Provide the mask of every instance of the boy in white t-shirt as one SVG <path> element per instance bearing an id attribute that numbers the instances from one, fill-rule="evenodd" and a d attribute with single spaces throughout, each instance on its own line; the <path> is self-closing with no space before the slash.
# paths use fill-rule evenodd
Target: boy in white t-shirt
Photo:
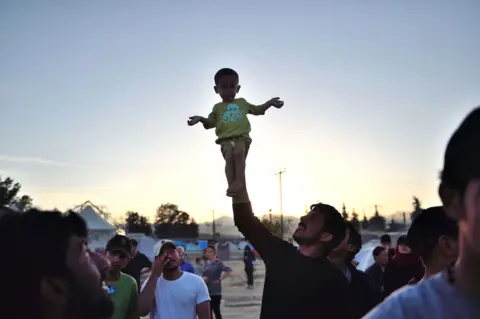
<path id="1" fill-rule="evenodd" d="M 180 270 L 180 257 L 176 249 L 176 245 L 171 241 L 166 241 L 160 248 L 153 265 L 150 277 L 143 283 L 139 299 L 139 312 L 142 317 L 151 312 L 151 319 L 197 319 L 211 319 L 210 306 L 210 299 L 207 287 L 205 283 L 201 277 L 190 273 L 184 272 Z"/>

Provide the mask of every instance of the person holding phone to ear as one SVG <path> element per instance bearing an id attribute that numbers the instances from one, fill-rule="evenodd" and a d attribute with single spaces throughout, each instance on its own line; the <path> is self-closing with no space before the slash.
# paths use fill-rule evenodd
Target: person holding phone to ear
<path id="1" fill-rule="evenodd" d="M 198 317 L 200 319 L 211 319 L 210 310 L 210 299 L 207 287 L 205 283 L 201 277 L 191 273 L 185 272 L 180 269 L 181 259 L 178 253 L 176 244 L 169 240 L 164 240 L 163 244 L 159 247 L 158 252 L 155 252 L 155 259 L 150 277 L 143 283 L 138 304 L 139 312 L 141 316 L 145 316 L 151 312 L 151 319 L 194 319 Z"/>

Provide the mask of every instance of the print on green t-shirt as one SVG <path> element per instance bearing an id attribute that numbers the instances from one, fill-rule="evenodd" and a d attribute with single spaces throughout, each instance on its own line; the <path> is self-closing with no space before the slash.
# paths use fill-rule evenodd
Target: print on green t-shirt
<path id="1" fill-rule="evenodd" d="M 110 319 L 129 319 L 138 318 L 137 306 L 138 292 L 137 285 L 135 279 L 127 274 L 121 273 L 119 278 L 115 283 L 108 285 L 113 288 L 110 290 L 113 291 L 110 295 L 115 307 L 114 312 Z"/>
<path id="2" fill-rule="evenodd" d="M 223 102 L 217 103 L 213 108 L 212 112 L 209 114 L 208 119 L 215 124 L 217 138 L 216 143 L 219 144 L 223 141 L 236 138 L 243 138 L 248 142 L 252 142 L 249 134 L 251 130 L 251 126 L 247 116 L 247 114 L 258 115 L 262 115 L 265 113 L 256 106 L 249 103 L 244 98 L 238 98 L 229 103 Z"/>

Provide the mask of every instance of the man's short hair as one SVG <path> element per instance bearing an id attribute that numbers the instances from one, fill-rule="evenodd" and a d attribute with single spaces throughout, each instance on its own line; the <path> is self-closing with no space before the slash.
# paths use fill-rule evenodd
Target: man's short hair
<path id="1" fill-rule="evenodd" d="M 380 239 L 381 244 L 385 244 L 386 243 L 391 244 L 392 240 L 391 241 L 391 236 L 387 234 L 385 234 L 381 236 Z"/>
<path id="2" fill-rule="evenodd" d="M 331 241 L 326 245 L 325 250 L 325 255 L 327 255 L 345 239 L 346 231 L 347 225 L 346 227 L 345 221 L 341 214 L 334 207 L 327 204 L 319 203 L 311 205 L 310 210 L 324 214 L 324 220 L 323 231 L 332 235 Z"/>
<path id="3" fill-rule="evenodd" d="M 350 221 L 347 221 L 346 224 L 349 231 L 349 237 L 348 244 L 349 244 L 355 247 L 355 254 L 359 251 L 361 250 L 362 246 L 363 243 L 362 238 L 359 232 Z"/>
<path id="4" fill-rule="evenodd" d="M 376 246 L 372 252 L 373 257 L 375 258 L 379 256 L 382 252 L 386 250 L 385 248 L 381 246 L 377 246 L 377 248 Z"/>
<path id="5" fill-rule="evenodd" d="M 480 178 L 480 107 L 477 107 L 469 113 L 456 130 L 451 137 L 447 145 L 444 156 L 444 165 L 441 174 L 441 181 L 446 184 L 451 188 L 457 191 L 463 196 L 467 185 L 470 180 Z"/>
<path id="6" fill-rule="evenodd" d="M 39 316 L 38 305 L 41 301 L 40 283 L 43 277 L 71 278 L 72 274 L 65 264 L 71 236 L 87 237 L 87 227 L 85 221 L 77 214 L 73 212 L 62 214 L 57 211 L 48 211 L 30 210 L 24 213 L 8 214 L 0 218 L 0 249 L 2 253 L 2 260 L 0 264 L 0 273 L 5 275 L 3 285 L 8 288 L 8 293 L 1 296 L 5 306 L 0 308 L 0 318 L 11 318 L 15 317 L 30 318 Z M 19 309 L 15 307 L 21 299 L 21 314 L 18 313 Z"/>
<path id="7" fill-rule="evenodd" d="M 132 246 L 136 248 L 138 245 L 138 241 L 136 239 L 132 238 L 130 238 L 130 242 Z"/>
<path id="8" fill-rule="evenodd" d="M 428 208 L 422 211 L 412 223 L 408 231 L 407 238 L 408 245 L 424 259 L 428 259 L 431 255 L 441 236 L 446 236 L 456 240 L 459 232 L 457 222 L 453 219 L 449 217 L 443 207 L 439 206 Z"/>
<path id="9" fill-rule="evenodd" d="M 237 72 L 234 70 L 230 68 L 223 68 L 216 72 L 214 79 L 215 85 L 218 85 L 218 83 L 222 77 L 231 75 L 236 76 L 236 77 L 238 81 L 239 76 Z"/>

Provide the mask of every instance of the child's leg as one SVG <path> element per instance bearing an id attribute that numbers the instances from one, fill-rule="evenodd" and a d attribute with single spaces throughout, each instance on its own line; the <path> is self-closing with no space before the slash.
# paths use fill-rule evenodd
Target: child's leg
<path id="1" fill-rule="evenodd" d="M 246 156 L 246 148 L 247 146 L 244 140 L 236 140 L 235 146 L 233 150 L 234 165 L 235 171 L 235 178 L 233 182 L 229 186 L 227 192 L 227 196 L 233 197 L 245 184 L 245 178 Z"/>
<path id="2" fill-rule="evenodd" d="M 221 144 L 221 151 L 223 156 L 225 160 L 225 174 L 227 179 L 228 187 L 232 184 L 235 179 L 235 164 L 233 155 L 233 151 L 234 147 L 231 141 L 226 141 Z"/>

